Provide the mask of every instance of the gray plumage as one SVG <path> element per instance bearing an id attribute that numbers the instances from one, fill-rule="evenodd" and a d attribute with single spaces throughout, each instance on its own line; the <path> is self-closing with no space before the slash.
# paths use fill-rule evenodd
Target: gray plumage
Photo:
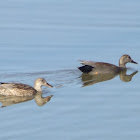
<path id="1" fill-rule="evenodd" d="M 137 62 L 133 61 L 129 55 L 124 55 L 120 58 L 119 62 L 119 66 L 118 66 L 111 64 L 102 62 L 88 61 L 81 60 L 81 64 L 85 66 L 82 66 L 78 68 L 78 69 L 82 71 L 84 73 L 94 74 L 105 73 L 114 73 L 114 74 L 118 73 L 126 68 L 126 64 L 129 62 L 132 63 L 137 64 Z"/>

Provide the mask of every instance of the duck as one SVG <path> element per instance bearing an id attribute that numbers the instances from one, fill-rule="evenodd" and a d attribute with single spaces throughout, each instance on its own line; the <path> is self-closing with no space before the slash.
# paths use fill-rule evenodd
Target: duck
<path id="1" fill-rule="evenodd" d="M 38 92 L 42 92 L 42 88 L 40 87 L 44 86 L 53 87 L 53 86 L 46 82 L 47 81 L 43 78 L 39 78 L 37 79 L 36 79 L 34 83 L 34 87 L 31 86 L 26 84 L 18 83 L 0 83 L 0 95 L 5 95 L 20 96 L 32 96 L 36 94 Z"/>
<path id="2" fill-rule="evenodd" d="M 124 55 L 123 54 L 119 60 L 119 66 L 117 66 L 113 64 L 102 62 L 88 61 L 80 60 L 82 65 L 84 66 L 78 67 L 78 68 L 81 72 L 91 74 L 107 74 L 105 73 L 117 74 L 122 71 L 125 70 L 126 70 L 126 64 L 129 63 L 139 64 L 133 60 L 132 59 L 129 55 L 125 54 Z"/>

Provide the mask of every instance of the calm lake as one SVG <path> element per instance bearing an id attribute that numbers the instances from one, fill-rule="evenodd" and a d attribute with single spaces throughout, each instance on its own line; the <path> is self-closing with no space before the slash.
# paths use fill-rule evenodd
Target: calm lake
<path id="1" fill-rule="evenodd" d="M 45 78 L 47 82 L 55 87 L 49 88 L 43 87 L 43 94 L 39 96 L 28 98 L 8 97 L 0 96 L 0 118 L 1 122 L 0 127 L 0 139 L 3 140 L 36 140 L 40 139 L 54 140 L 58 139 L 65 140 L 140 140 L 140 82 L 139 65 L 131 64 L 127 64 L 128 71 L 122 75 L 117 75 L 112 78 L 94 77 L 83 77 L 81 72 L 77 68 L 81 65 L 79 60 L 89 60 L 106 62 L 118 65 L 120 57 L 124 54 L 129 54 L 133 60 L 139 63 L 140 59 L 140 1 L 136 0 L 132 1 L 128 0 L 119 1 L 109 0 L 104 1 L 94 0 L 85 0 L 87 1 L 77 0 L 73 1 L 69 0 L 39 0 L 41 1 L 33 0 L 7 0 L 1 1 L 0 8 L 0 72 L 0 82 L 16 82 L 28 84 L 33 86 L 36 78 L 41 77 Z M 48 103 L 42 100 L 51 95 L 53 95 Z"/>

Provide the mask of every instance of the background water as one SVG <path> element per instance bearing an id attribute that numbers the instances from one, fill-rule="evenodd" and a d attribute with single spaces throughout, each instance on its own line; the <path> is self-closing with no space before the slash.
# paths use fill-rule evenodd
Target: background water
<path id="1" fill-rule="evenodd" d="M 5 107 L 0 109 L 0 139 L 17 139 L 21 140 L 28 139 L 43 139 L 54 140 L 58 139 L 73 140 L 95 140 L 139 140 L 140 136 L 140 101 L 139 72 L 133 76 L 131 81 L 123 82 L 117 75 L 114 79 L 84 87 L 81 78 L 81 72 L 76 68 L 81 65 L 78 60 L 87 60 L 102 61 L 112 63 L 118 65 L 118 61 L 121 55 L 125 54 L 129 54 L 135 61 L 140 62 L 140 12 L 140 2 L 137 0 L 132 1 L 128 0 L 118 1 L 113 0 L 99 1 L 85 0 L 87 1 L 77 0 L 73 1 L 69 0 L 39 0 L 26 0 L 22 1 L 16 0 L 7 0 L 1 1 L 0 8 L 0 62 L 1 66 L 0 71 L 0 81 L 5 82 L 22 82 L 33 86 L 34 80 L 39 77 L 43 77 L 51 84 L 55 87 L 51 89 L 43 88 L 43 97 L 53 95 L 50 101 L 46 104 L 40 107 L 36 104 L 34 99 L 29 101 Z M 129 64 L 127 66 L 131 68 L 127 74 L 140 70 L 139 65 Z"/>

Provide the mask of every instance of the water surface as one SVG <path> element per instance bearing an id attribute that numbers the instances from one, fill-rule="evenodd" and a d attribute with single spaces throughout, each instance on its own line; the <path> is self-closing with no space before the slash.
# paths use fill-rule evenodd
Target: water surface
<path id="1" fill-rule="evenodd" d="M 108 62 L 117 65 L 121 55 L 125 54 L 129 54 L 135 62 L 140 62 L 140 43 L 139 39 L 140 35 L 140 14 L 139 1 L 115 1 L 109 0 L 105 1 L 79 1 L 81 0 L 71 1 L 42 0 L 40 1 L 26 0 L 22 1 L 15 0 L 11 1 L 5 1 L 1 2 L 0 15 L 0 61 L 1 59 L 0 78 L 0 82 L 19 82 L 28 84 L 33 86 L 34 80 L 39 77 L 43 77 L 51 84 L 55 86 L 52 89 L 44 87 L 42 97 L 53 95 L 50 101 L 39 107 L 34 98 L 24 102 L 7 106 L 0 109 L 1 130 L 0 139 L 18 139 L 22 140 L 27 139 L 49 139 L 54 140 L 58 139 L 75 140 L 94 140 L 113 140 L 139 140 L 140 135 L 139 133 L 140 129 L 139 125 L 140 119 L 140 103 L 139 72 L 135 73 L 140 70 L 138 65 L 130 64 L 126 65 L 129 69 L 127 75 L 134 73 L 136 74 L 125 81 L 123 81 L 118 74 L 112 79 L 104 81 L 97 81 L 95 77 L 90 79 L 93 83 L 85 87 L 81 77 L 82 73 L 76 68 L 80 66 L 79 60 L 90 60 Z"/>

